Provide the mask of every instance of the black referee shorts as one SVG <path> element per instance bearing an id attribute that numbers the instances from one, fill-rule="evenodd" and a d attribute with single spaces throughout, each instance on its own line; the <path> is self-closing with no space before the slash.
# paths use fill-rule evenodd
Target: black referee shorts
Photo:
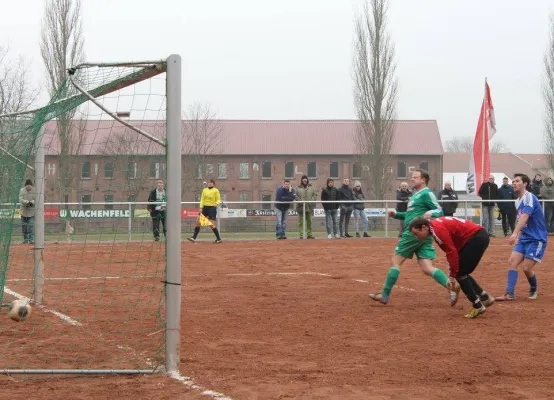
<path id="1" fill-rule="evenodd" d="M 490 241 L 488 233 L 483 229 L 482 229 L 469 239 L 459 253 L 459 266 L 458 277 L 470 274 L 475 270 L 488 246 Z"/>
<path id="2" fill-rule="evenodd" d="M 213 206 L 204 206 L 201 211 L 202 215 L 203 215 L 210 220 L 215 220 L 217 216 L 217 207 Z"/>

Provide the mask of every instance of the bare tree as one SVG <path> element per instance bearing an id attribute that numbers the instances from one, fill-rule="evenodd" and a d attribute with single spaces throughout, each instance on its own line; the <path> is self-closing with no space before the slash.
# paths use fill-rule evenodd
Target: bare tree
<path id="1" fill-rule="evenodd" d="M 356 136 L 356 140 L 361 162 L 367 165 L 368 191 L 373 198 L 382 198 L 387 190 L 391 176 L 388 171 L 390 164 L 390 153 L 394 137 L 394 120 L 396 115 L 397 97 L 397 80 L 395 76 L 396 67 L 395 56 L 395 48 L 387 29 L 387 20 L 388 0 L 371 0 L 365 3 L 363 13 L 357 15 L 355 22 L 354 41 L 354 60 L 353 71 L 355 107 L 359 123 Z"/>
<path id="2" fill-rule="evenodd" d="M 554 12 L 551 11 L 549 21 L 549 39 L 546 51 L 544 57 L 544 64 L 545 72 L 543 78 L 542 93 L 545 106 L 544 127 L 544 137 L 545 153 L 549 155 L 550 167 L 554 171 Z"/>
<path id="3" fill-rule="evenodd" d="M 456 153 L 468 153 L 472 152 L 474 139 L 470 136 L 458 136 L 453 138 L 446 141 L 445 146 L 447 152 Z M 501 141 L 496 138 L 491 144 L 490 142 L 489 151 L 492 153 L 501 153 L 508 152 L 509 148 Z"/>
<path id="4" fill-rule="evenodd" d="M 10 57 L 10 51 L 9 47 L 0 46 L 0 115 L 5 114 L 23 111 L 29 108 L 35 100 L 39 92 L 38 88 L 33 85 L 29 70 L 29 63 L 22 56 L 15 59 Z"/>
<path id="5" fill-rule="evenodd" d="M 204 179 L 211 177 L 217 177 L 219 171 L 214 168 L 212 163 L 218 155 L 222 154 L 224 145 L 221 125 L 209 105 L 194 103 L 183 113 L 182 132 L 183 138 L 182 147 L 182 152 L 184 159 L 185 170 L 182 177 L 182 190 L 183 194 L 190 191 L 199 192 L 203 185 Z"/>
<path id="6" fill-rule="evenodd" d="M 85 57 L 83 36 L 81 0 L 47 0 L 45 7 L 45 12 L 42 23 L 40 49 L 41 47 L 41 56 L 45 66 L 49 92 L 52 98 L 56 97 L 62 98 L 72 94 L 71 85 L 66 84 L 67 69 L 83 61 Z M 59 163 L 58 167 L 59 175 L 57 192 L 61 195 L 60 201 L 65 201 L 66 196 L 70 195 L 76 184 L 73 168 L 75 161 L 79 154 L 80 146 L 74 146 L 81 141 L 75 136 L 83 133 L 78 129 L 73 129 L 73 121 L 75 109 L 59 116 L 57 120 L 57 132 L 59 139 Z"/>

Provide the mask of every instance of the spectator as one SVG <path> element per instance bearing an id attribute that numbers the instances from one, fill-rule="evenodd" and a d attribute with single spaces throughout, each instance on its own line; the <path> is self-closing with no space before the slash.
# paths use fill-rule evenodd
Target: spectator
<path id="1" fill-rule="evenodd" d="M 281 186 L 277 189 L 276 194 L 275 212 L 276 214 L 276 238 L 280 240 L 283 239 L 287 239 L 286 234 L 287 221 L 290 207 L 292 202 L 295 200 L 296 196 L 293 189 L 291 187 L 290 180 L 286 179 Z"/>
<path id="2" fill-rule="evenodd" d="M 541 189 L 541 194 L 540 198 L 546 200 L 551 200 L 549 201 L 544 201 L 545 222 L 546 228 L 549 234 L 554 231 L 554 225 L 553 221 L 554 217 L 554 181 L 549 176 L 545 181 L 545 185 Z"/>
<path id="3" fill-rule="evenodd" d="M 368 234 L 368 219 L 365 212 L 365 202 L 364 204 L 365 197 L 362 190 L 360 181 L 355 181 L 354 186 L 353 195 L 354 193 L 354 200 L 359 200 L 359 202 L 353 204 L 354 227 L 355 231 L 355 236 L 360 238 L 359 227 L 359 220 L 361 217 L 363 224 L 363 237 L 370 237 Z"/>
<path id="4" fill-rule="evenodd" d="M 36 192 L 30 179 L 27 179 L 24 187 L 20 190 L 19 197 L 21 219 L 22 221 L 23 244 L 34 244 L 34 226 L 35 216 Z"/>
<path id="5" fill-rule="evenodd" d="M 534 178 L 530 187 L 531 188 L 530 192 L 534 194 L 540 199 L 541 197 L 541 190 L 543 186 L 542 175 L 539 173 L 537 173 Z"/>
<path id="6" fill-rule="evenodd" d="M 296 200 L 303 201 L 297 204 L 298 222 L 298 232 L 300 239 L 302 239 L 304 226 L 303 227 L 304 215 L 306 220 L 307 239 L 316 239 L 312 234 L 312 216 L 315 206 L 315 202 L 317 198 L 317 194 L 316 190 L 309 181 L 307 175 L 302 175 L 300 184 L 297 188 L 296 193 Z M 305 209 L 305 215 L 303 213 Z"/>
<path id="7" fill-rule="evenodd" d="M 326 187 L 322 190 L 321 195 L 321 201 L 336 201 L 332 203 L 328 203 L 322 202 L 325 213 L 326 227 L 328 239 L 336 238 L 340 238 L 338 226 L 339 225 L 338 218 L 339 198 L 339 194 L 338 189 L 334 187 L 334 180 L 330 178 L 327 179 Z"/>
<path id="8" fill-rule="evenodd" d="M 513 233 L 515 226 L 516 214 L 515 201 L 509 202 L 498 202 L 498 206 L 501 217 L 503 233 L 506 238 L 509 234 L 508 228 L 510 229 L 510 233 Z M 516 196 L 512 185 L 508 183 L 509 179 L 506 177 L 503 178 L 503 183 L 498 190 L 498 200 L 515 200 Z"/>
<path id="9" fill-rule="evenodd" d="M 352 237 L 348 232 L 349 223 L 351 215 L 353 211 L 353 206 L 354 194 L 352 189 L 349 185 L 350 182 L 348 178 L 343 178 L 343 184 L 339 190 L 339 199 L 341 200 L 340 209 L 340 223 L 339 221 L 340 236 L 348 238 Z"/>
<path id="10" fill-rule="evenodd" d="M 450 181 L 446 181 L 445 184 L 444 189 L 440 192 L 438 197 L 440 206 L 443 210 L 444 216 L 453 216 L 458 206 L 458 202 L 451 202 L 454 200 L 458 200 L 458 197 L 456 193 L 453 189 Z M 447 202 L 441 201 L 439 200 L 452 200 Z"/>
<path id="11" fill-rule="evenodd" d="M 486 201 L 482 203 L 482 218 L 483 226 L 486 230 L 490 237 L 494 237 L 494 214 L 495 202 L 491 201 L 487 202 Z M 498 186 L 494 183 L 495 179 L 493 175 L 489 175 L 488 182 L 484 182 L 481 186 L 478 193 L 480 197 L 484 200 L 494 200 L 498 199 Z"/>
<path id="12" fill-rule="evenodd" d="M 148 202 L 151 203 L 146 207 L 150 212 L 152 220 L 154 240 L 156 241 L 160 241 L 160 222 L 162 222 L 164 238 L 166 235 L 166 207 L 167 197 L 166 192 L 164 188 L 164 182 L 161 180 L 157 180 L 157 188 L 151 191 L 148 198 Z"/>
<path id="13" fill-rule="evenodd" d="M 402 182 L 399 188 L 396 193 L 396 199 L 398 202 L 396 205 L 396 212 L 407 212 L 407 207 L 409 200 L 413 193 L 409 190 L 407 182 Z M 405 229 L 405 220 L 399 220 L 400 224 L 399 232 L 398 237 L 402 237 L 401 236 Z"/>

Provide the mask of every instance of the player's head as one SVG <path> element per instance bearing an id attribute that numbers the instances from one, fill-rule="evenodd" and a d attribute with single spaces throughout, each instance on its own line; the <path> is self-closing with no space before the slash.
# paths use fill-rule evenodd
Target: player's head
<path id="1" fill-rule="evenodd" d="M 427 171 L 423 169 L 415 169 L 413 173 L 412 174 L 411 180 L 414 188 L 419 189 L 426 187 L 427 187 L 430 179 L 429 175 Z"/>
<path id="2" fill-rule="evenodd" d="M 286 179 L 283 182 L 283 186 L 287 189 L 289 189 L 291 184 L 290 185 L 290 180 Z"/>
<path id="3" fill-rule="evenodd" d="M 212 179 L 209 179 L 207 183 L 208 188 L 212 188 L 215 187 L 215 181 L 212 177 Z"/>
<path id="4" fill-rule="evenodd" d="M 162 180 L 158 180 L 157 183 L 157 189 L 161 191 L 162 190 L 164 189 L 164 182 Z"/>
<path id="5" fill-rule="evenodd" d="M 527 190 L 528 186 L 530 183 L 530 178 L 525 174 L 520 173 L 516 173 L 515 175 L 514 173 L 513 183 L 514 191 L 517 193 L 522 194 Z"/>
<path id="6" fill-rule="evenodd" d="M 425 218 L 421 217 L 417 217 L 410 222 L 409 231 L 420 240 L 425 240 L 430 234 L 430 221 Z"/>

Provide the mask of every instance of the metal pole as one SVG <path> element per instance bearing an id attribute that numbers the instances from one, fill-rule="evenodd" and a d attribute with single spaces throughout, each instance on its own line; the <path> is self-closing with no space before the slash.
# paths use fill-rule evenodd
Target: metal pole
<path id="1" fill-rule="evenodd" d="M 223 210 L 222 204 L 220 204 L 217 206 L 219 209 L 216 215 L 216 228 L 217 228 L 219 232 L 221 232 L 220 223 L 220 215 L 222 208 Z"/>
<path id="2" fill-rule="evenodd" d="M 167 60 L 167 76 L 166 85 L 167 107 L 167 202 L 166 222 L 167 226 L 166 249 L 166 285 L 165 289 L 166 299 L 166 372 L 171 373 L 179 372 L 180 350 L 181 288 L 181 173 L 182 169 L 181 162 L 181 56 L 172 54 Z"/>
<path id="3" fill-rule="evenodd" d="M 129 201 L 128 208 L 129 212 L 128 227 L 128 241 L 131 241 L 132 239 L 132 206 L 130 202 Z"/>
<path id="4" fill-rule="evenodd" d="M 44 272 L 44 262 L 43 255 L 45 235 L 44 209 L 45 165 L 44 132 L 47 124 L 43 124 L 39 131 L 37 138 L 35 140 L 36 145 L 35 166 L 35 189 L 37 196 L 37 202 L 35 205 L 35 215 L 34 260 L 33 283 L 33 296 L 35 304 L 42 304 L 43 300 Z"/>
<path id="5" fill-rule="evenodd" d="M 468 215 L 468 203 L 466 199 L 465 203 L 464 208 L 465 206 L 465 218 L 467 221 Z"/>
<path id="6" fill-rule="evenodd" d="M 386 200 L 385 203 L 385 237 L 389 238 L 388 237 L 388 222 L 389 224 L 388 217 L 388 203 Z"/>
<path id="7" fill-rule="evenodd" d="M 307 203 L 303 202 L 303 216 L 302 214 L 303 222 L 303 239 L 307 239 L 306 226 L 306 204 Z"/>

